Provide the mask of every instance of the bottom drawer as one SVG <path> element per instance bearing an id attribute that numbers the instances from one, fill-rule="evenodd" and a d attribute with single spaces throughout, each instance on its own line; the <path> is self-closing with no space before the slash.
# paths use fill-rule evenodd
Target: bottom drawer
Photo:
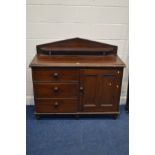
<path id="1" fill-rule="evenodd" d="M 35 102 L 35 108 L 37 113 L 69 113 L 76 112 L 77 110 L 77 99 L 36 99 Z"/>

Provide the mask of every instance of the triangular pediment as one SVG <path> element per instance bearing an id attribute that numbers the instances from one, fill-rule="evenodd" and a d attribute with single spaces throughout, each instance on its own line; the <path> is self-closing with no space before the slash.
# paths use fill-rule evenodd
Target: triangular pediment
<path id="1" fill-rule="evenodd" d="M 112 45 L 104 43 L 94 41 L 80 38 L 70 38 L 72 39 L 68 39 L 54 42 L 38 45 L 37 46 L 37 51 L 38 53 L 49 52 L 60 52 L 64 51 L 81 52 L 83 51 L 87 52 L 98 52 L 96 51 L 105 52 L 112 52 L 112 50 L 115 55 L 117 51 L 117 46 Z"/>

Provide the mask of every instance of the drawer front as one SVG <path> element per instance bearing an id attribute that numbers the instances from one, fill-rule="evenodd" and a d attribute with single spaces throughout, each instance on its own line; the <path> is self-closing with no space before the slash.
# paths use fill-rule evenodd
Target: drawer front
<path id="1" fill-rule="evenodd" d="M 78 111 L 77 110 L 77 100 L 75 99 L 36 99 L 35 102 L 35 108 L 37 113 L 68 113 L 66 112 L 70 113 Z"/>
<path id="2" fill-rule="evenodd" d="M 79 71 L 76 69 L 58 69 L 42 68 L 34 68 L 32 71 L 33 81 L 56 81 L 54 82 L 59 81 L 78 81 L 79 79 Z"/>
<path id="3" fill-rule="evenodd" d="M 114 75 L 119 78 L 120 77 L 122 77 L 123 73 L 123 69 L 121 68 L 106 68 L 102 69 L 81 69 L 80 71 L 80 75 L 84 75 L 82 74 L 87 75 Z"/>
<path id="4" fill-rule="evenodd" d="M 73 98 L 78 97 L 79 88 L 79 84 L 69 83 L 34 83 L 34 94 L 35 98 L 59 98 L 57 97 L 62 98 Z"/>

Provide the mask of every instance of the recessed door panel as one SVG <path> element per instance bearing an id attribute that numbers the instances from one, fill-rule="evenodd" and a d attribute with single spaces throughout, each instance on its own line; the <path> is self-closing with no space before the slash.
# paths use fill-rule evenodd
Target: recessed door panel
<path id="1" fill-rule="evenodd" d="M 98 83 L 99 87 L 98 86 L 97 100 L 98 106 L 104 110 L 105 108 L 110 107 L 108 108 L 112 107 L 111 108 L 114 106 L 115 102 L 115 76 L 111 75 L 101 75 L 99 78 L 98 82 L 99 84 Z"/>
<path id="2" fill-rule="evenodd" d="M 84 89 L 82 93 L 83 98 L 82 96 L 83 107 L 86 108 L 93 108 L 97 106 L 96 103 L 96 98 L 97 86 L 98 88 L 97 83 L 97 79 L 98 79 L 96 75 L 85 75 L 83 78 L 83 85 Z"/>

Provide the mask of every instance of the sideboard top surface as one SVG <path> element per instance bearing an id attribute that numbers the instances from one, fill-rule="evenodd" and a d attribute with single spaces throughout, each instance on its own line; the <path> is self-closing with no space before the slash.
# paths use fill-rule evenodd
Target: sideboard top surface
<path id="1" fill-rule="evenodd" d="M 125 67 L 125 65 L 122 61 L 118 56 L 103 56 L 105 57 L 91 56 L 84 57 L 82 56 L 66 56 L 68 57 L 62 56 L 57 57 L 43 56 L 38 56 L 36 55 L 33 60 L 31 64 L 30 63 L 30 67 Z"/>

